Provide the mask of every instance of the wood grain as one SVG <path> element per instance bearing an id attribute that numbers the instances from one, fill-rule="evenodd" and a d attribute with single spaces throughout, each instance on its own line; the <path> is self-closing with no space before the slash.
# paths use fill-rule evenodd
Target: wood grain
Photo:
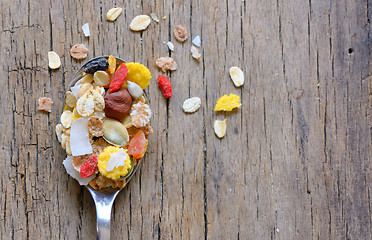
<path id="1" fill-rule="evenodd" d="M 116 201 L 113 213 L 112 239 L 372 239 L 371 204 L 371 111 L 372 81 L 370 25 L 372 1 L 322 0 L 297 1 L 291 0 L 262 1 L 252 0 L 204 1 L 200 0 L 146 1 L 88 1 L 2 0 L 0 4 L 0 70 L 2 87 L 0 115 L 1 172 L 0 183 L 0 239 L 93 239 L 95 235 L 95 215 L 94 204 L 87 190 L 67 175 L 62 164 L 65 155 L 56 138 L 54 127 L 59 121 L 64 95 L 72 75 L 84 63 L 73 60 L 69 54 L 70 46 L 83 42 L 89 50 L 88 58 L 108 54 L 117 55 L 129 61 L 137 61 L 149 66 L 153 79 L 147 91 L 153 112 L 152 125 L 156 132 L 151 136 L 148 151 L 138 172 Z M 154 65 L 159 56 L 170 56 L 176 59 L 179 69 L 167 74 L 173 85 L 173 97 L 168 101 L 163 98 L 156 84 L 157 75 L 162 73 Z M 229 93 L 240 95 L 243 104 L 240 110 L 229 113 L 214 113 L 214 104 L 220 96 Z M 127 26 L 136 15 L 155 12 L 159 18 L 168 17 L 159 23 L 152 22 L 146 32 L 132 33 Z M 227 71 L 232 66 L 240 66 L 245 74 L 245 84 L 240 88 L 234 88 Z M 193 95 L 202 98 L 202 107 L 194 114 L 183 114 L 182 102 Z M 194 62 L 190 54 L 191 40 L 198 35 L 202 36 L 201 63 Z M 54 102 L 53 113 L 47 114 L 37 111 L 37 99 L 42 96 L 51 97 Z M 172 31 L 178 23 L 189 30 L 189 40 L 182 45 L 175 41 Z M 213 133 L 213 121 L 227 118 L 227 135 L 221 141 Z M 61 55 L 62 65 L 58 70 L 48 70 L 47 53 L 50 49 Z M 105 21 L 106 11 L 115 6 L 124 7 L 123 14 L 114 22 Z M 92 37 L 85 38 L 80 27 L 88 21 Z M 164 42 L 174 42 L 175 52 L 170 52 Z"/>

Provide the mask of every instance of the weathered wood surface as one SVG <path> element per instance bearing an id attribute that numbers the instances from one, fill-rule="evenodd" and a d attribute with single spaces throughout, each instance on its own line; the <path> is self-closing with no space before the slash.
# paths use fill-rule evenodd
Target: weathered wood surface
<path id="1" fill-rule="evenodd" d="M 214 1 L 191 0 L 157 1 L 47 1 L 1 0 L 0 5 L 0 66 L 2 93 L 0 97 L 1 132 L 0 239 L 93 239 L 95 235 L 95 215 L 94 204 L 87 190 L 67 176 L 62 164 L 65 154 L 55 137 L 54 126 L 59 121 L 64 95 L 71 77 L 83 62 L 76 62 L 68 55 L 72 44 L 85 43 L 90 50 L 88 58 L 105 54 L 112 54 L 148 65 L 154 78 L 147 92 L 154 114 L 152 121 L 155 132 L 150 138 L 148 152 L 138 172 L 124 191 L 120 193 L 113 210 L 112 239 L 372 239 L 371 202 L 371 104 L 372 82 L 370 24 L 372 1 L 324 0 L 295 1 L 291 0 L 263 1 L 256 0 Z M 168 103 L 162 96 L 155 82 L 159 72 L 154 63 L 157 57 L 170 55 L 177 60 L 180 69 L 168 75 L 174 87 L 174 95 Z M 242 108 L 230 114 L 217 114 L 213 111 L 216 100 L 225 93 L 234 93 L 242 96 Z M 159 24 L 153 22 L 144 33 L 133 33 L 127 28 L 135 15 L 152 13 L 168 17 Z M 182 102 L 191 95 L 202 98 L 202 108 L 192 116 L 182 113 Z M 235 65 L 242 67 L 247 81 L 242 88 L 235 88 L 228 76 L 228 68 Z M 200 63 L 193 61 L 189 52 L 191 41 L 198 34 L 202 39 L 202 59 Z M 224 140 L 216 139 L 212 128 L 214 120 L 227 118 L 228 130 Z M 190 39 L 182 45 L 175 41 L 171 31 L 179 23 L 189 30 Z M 54 49 L 62 58 L 62 67 L 54 72 L 48 69 L 46 53 Z M 36 101 L 41 95 L 54 99 L 53 113 L 38 113 Z M 105 21 L 106 11 L 116 5 L 126 9 L 115 23 Z M 80 28 L 86 22 L 90 23 L 91 37 L 85 39 Z M 171 40 L 175 45 L 175 51 L 170 53 L 163 43 Z"/>

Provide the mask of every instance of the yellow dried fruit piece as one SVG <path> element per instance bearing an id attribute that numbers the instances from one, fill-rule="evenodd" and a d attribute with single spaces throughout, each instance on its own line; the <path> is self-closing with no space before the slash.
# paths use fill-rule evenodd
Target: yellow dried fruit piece
<path id="1" fill-rule="evenodd" d="M 119 8 L 112 8 L 107 12 L 107 16 L 106 17 L 108 21 L 114 21 L 119 17 L 123 10 L 124 9 L 117 7 Z"/>
<path id="2" fill-rule="evenodd" d="M 141 64 L 136 62 L 128 62 L 130 63 L 125 63 L 128 69 L 127 80 L 133 82 L 137 84 L 143 89 L 150 85 L 151 74 L 148 68 Z"/>
<path id="3" fill-rule="evenodd" d="M 216 120 L 214 123 L 214 131 L 217 136 L 217 137 L 222 138 L 225 136 L 226 132 L 226 119 L 222 121 L 220 120 Z"/>
<path id="4" fill-rule="evenodd" d="M 140 15 L 138 16 L 137 16 L 131 21 L 130 25 L 130 29 L 134 31 L 140 31 L 144 30 L 148 27 L 151 22 L 151 18 L 149 16 L 145 15 Z"/>
<path id="5" fill-rule="evenodd" d="M 59 55 L 55 52 L 54 51 L 50 51 L 49 53 L 48 51 L 48 55 L 49 67 L 52 69 L 56 69 L 60 67 L 61 63 Z"/>
<path id="6" fill-rule="evenodd" d="M 109 68 L 108 69 L 111 75 L 114 74 L 114 73 L 116 69 L 116 58 L 114 56 L 110 55 L 108 59 Z"/>
<path id="7" fill-rule="evenodd" d="M 240 101 L 240 97 L 234 94 L 230 94 L 229 96 L 225 95 L 220 98 L 217 102 L 215 107 L 215 111 L 231 111 L 235 108 L 239 108 L 241 105 Z"/>
<path id="8" fill-rule="evenodd" d="M 230 75 L 231 78 L 235 86 L 238 87 L 242 86 L 244 83 L 244 74 L 242 70 L 240 68 L 236 67 L 231 67 L 229 71 Z"/>

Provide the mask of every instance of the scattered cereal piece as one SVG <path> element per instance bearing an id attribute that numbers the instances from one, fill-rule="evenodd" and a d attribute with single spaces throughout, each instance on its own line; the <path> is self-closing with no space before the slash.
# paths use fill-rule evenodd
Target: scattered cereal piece
<path id="1" fill-rule="evenodd" d="M 104 134 L 103 123 L 101 119 L 97 117 L 93 116 L 91 116 L 88 121 L 88 129 L 90 134 L 95 137 L 99 137 L 103 135 Z"/>
<path id="2" fill-rule="evenodd" d="M 195 60 L 199 62 L 201 58 L 201 55 L 198 50 L 195 46 L 191 46 L 191 52 L 192 56 Z"/>
<path id="3" fill-rule="evenodd" d="M 140 98 L 143 94 L 144 92 L 141 87 L 137 84 L 133 82 L 129 81 L 127 81 L 127 87 L 130 94 L 134 99 L 136 99 Z"/>
<path id="4" fill-rule="evenodd" d="M 220 120 L 216 120 L 214 123 L 214 131 L 217 136 L 217 137 L 222 138 L 225 136 L 226 132 L 226 119 L 222 121 Z"/>
<path id="5" fill-rule="evenodd" d="M 234 94 L 230 94 L 229 96 L 225 95 L 220 98 L 217 102 L 215 107 L 215 111 L 231 111 L 235 108 L 239 108 L 241 105 L 240 101 L 240 97 Z"/>
<path id="6" fill-rule="evenodd" d="M 89 23 L 84 23 L 86 24 L 82 25 L 82 29 L 85 36 L 85 37 L 89 37 L 90 35 Z"/>
<path id="7" fill-rule="evenodd" d="M 102 87 L 106 86 L 110 84 L 110 79 L 111 81 L 109 74 L 104 71 L 98 71 L 94 73 L 94 77 L 93 78 L 96 85 Z"/>
<path id="8" fill-rule="evenodd" d="M 96 177 L 96 174 L 94 174 L 91 176 L 87 178 L 81 178 L 80 173 L 75 170 L 72 164 L 73 157 L 72 156 L 68 156 L 63 162 L 64 168 L 65 166 L 66 171 L 70 176 L 78 181 L 80 185 L 87 185 L 89 182 L 90 181 Z"/>
<path id="9" fill-rule="evenodd" d="M 174 35 L 176 39 L 177 40 L 181 43 L 186 41 L 188 37 L 188 33 L 186 29 L 182 26 L 181 25 L 177 25 L 174 30 Z"/>
<path id="10" fill-rule="evenodd" d="M 52 110 L 53 102 L 50 98 L 44 97 L 42 97 L 38 99 L 38 110 L 42 111 L 51 112 Z"/>
<path id="11" fill-rule="evenodd" d="M 85 94 L 77 100 L 77 102 L 76 106 L 77 112 L 80 116 L 85 117 L 91 116 L 94 112 L 95 108 L 95 103 L 93 95 L 87 93 Z"/>
<path id="12" fill-rule="evenodd" d="M 72 47 L 70 50 L 70 54 L 73 58 L 78 60 L 85 59 L 87 56 L 88 50 L 84 44 L 77 44 L 73 46 Z"/>
<path id="13" fill-rule="evenodd" d="M 114 73 L 116 69 L 116 58 L 114 56 L 110 55 L 108 59 L 109 68 L 108 69 L 111 75 L 114 74 Z"/>
<path id="14" fill-rule="evenodd" d="M 229 71 L 230 75 L 231 78 L 235 86 L 238 87 L 242 86 L 244 83 L 244 74 L 242 70 L 238 67 L 231 67 Z"/>
<path id="15" fill-rule="evenodd" d="M 73 121 L 71 125 L 70 140 L 70 144 L 72 155 L 75 156 L 83 155 L 92 153 L 93 151 L 92 146 L 90 142 L 90 139 L 88 127 L 88 119 L 86 118 L 79 118 L 74 121 Z"/>
<path id="16" fill-rule="evenodd" d="M 200 47 L 201 45 L 201 41 L 200 36 L 196 36 L 192 41 L 192 42 L 195 46 Z"/>
<path id="17" fill-rule="evenodd" d="M 168 41 L 167 45 L 169 49 L 169 50 L 174 51 L 174 47 L 173 43 L 169 42 Z"/>
<path id="18" fill-rule="evenodd" d="M 143 65 L 139 63 L 134 62 L 130 62 L 125 64 L 128 68 L 127 80 L 130 81 L 131 81 L 137 84 L 143 89 L 150 85 L 150 79 L 152 78 L 151 73 L 148 68 Z"/>
<path id="19" fill-rule="evenodd" d="M 142 31 L 146 29 L 149 25 L 151 22 L 151 18 L 149 16 L 145 15 L 138 15 L 131 21 L 130 25 L 130 29 L 133 31 Z"/>
<path id="20" fill-rule="evenodd" d="M 63 127 L 66 128 L 66 129 L 71 127 L 72 119 L 72 112 L 69 110 L 65 110 L 61 115 L 60 120 Z"/>
<path id="21" fill-rule="evenodd" d="M 151 111 L 150 106 L 144 103 L 140 102 L 138 103 L 132 105 L 132 106 L 130 115 L 132 120 L 132 124 L 136 127 L 138 128 L 143 127 L 150 122 L 151 115 Z"/>
<path id="22" fill-rule="evenodd" d="M 200 107 L 201 105 L 201 99 L 198 97 L 193 97 L 184 101 L 183 106 L 183 108 L 184 112 L 189 113 L 193 113 L 197 111 Z"/>
<path id="23" fill-rule="evenodd" d="M 49 67 L 52 69 L 58 69 L 60 67 L 61 63 L 60 58 L 57 53 L 53 51 L 49 51 L 48 54 Z"/>
<path id="24" fill-rule="evenodd" d="M 120 8 L 114 8 L 110 9 L 107 13 L 106 19 L 109 21 L 114 21 L 119 17 L 123 10 L 123 9 L 119 7 Z"/>
<path id="25" fill-rule="evenodd" d="M 74 108 L 76 105 L 77 100 L 76 99 L 72 92 L 71 91 L 67 91 L 66 94 L 66 99 L 65 101 L 68 106 L 72 108 Z"/>
<path id="26" fill-rule="evenodd" d="M 155 13 L 151 13 L 150 15 L 151 17 L 155 22 L 159 23 L 160 20 L 159 19 Z"/>
<path id="27" fill-rule="evenodd" d="M 168 57 L 161 57 L 156 60 L 156 65 L 160 68 L 161 68 L 163 72 L 170 70 L 172 71 L 177 69 L 177 65 L 176 61 L 172 58 Z"/>
<path id="28" fill-rule="evenodd" d="M 163 19 L 164 20 L 168 17 L 166 16 L 164 16 Z"/>

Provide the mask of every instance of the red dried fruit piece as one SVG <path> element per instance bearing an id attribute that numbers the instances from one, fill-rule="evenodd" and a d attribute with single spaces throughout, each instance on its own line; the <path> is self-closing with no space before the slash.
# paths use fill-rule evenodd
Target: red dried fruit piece
<path id="1" fill-rule="evenodd" d="M 134 158 L 138 159 L 142 158 L 146 151 L 147 147 L 148 141 L 145 136 L 144 132 L 141 130 L 137 132 L 137 133 L 131 140 L 129 144 L 128 153 L 128 154 L 133 156 Z"/>
<path id="2" fill-rule="evenodd" d="M 88 160 L 84 162 L 80 169 L 80 175 L 82 178 L 86 178 L 91 176 L 96 172 L 97 168 L 98 159 L 97 155 L 92 155 Z"/>
<path id="3" fill-rule="evenodd" d="M 170 81 L 164 76 L 163 75 L 159 75 L 158 78 L 158 85 L 160 88 L 165 98 L 170 98 L 172 95 L 172 89 Z"/>
<path id="4" fill-rule="evenodd" d="M 126 65 L 124 64 L 122 64 L 119 69 L 117 69 L 113 76 L 111 80 L 110 86 L 109 88 L 111 92 L 114 92 L 120 89 L 123 84 L 125 83 L 128 72 L 128 69 Z"/>

